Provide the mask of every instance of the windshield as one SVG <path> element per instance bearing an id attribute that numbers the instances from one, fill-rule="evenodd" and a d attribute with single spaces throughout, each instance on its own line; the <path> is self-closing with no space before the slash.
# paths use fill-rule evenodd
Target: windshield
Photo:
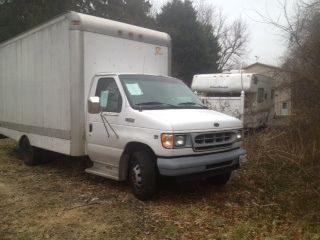
<path id="1" fill-rule="evenodd" d="M 206 108 L 201 102 L 183 82 L 177 79 L 167 77 L 147 75 L 137 75 L 130 74 L 126 75 L 120 75 L 119 77 L 124 88 L 128 99 L 132 108 L 140 110 L 145 109 L 201 109 Z"/>

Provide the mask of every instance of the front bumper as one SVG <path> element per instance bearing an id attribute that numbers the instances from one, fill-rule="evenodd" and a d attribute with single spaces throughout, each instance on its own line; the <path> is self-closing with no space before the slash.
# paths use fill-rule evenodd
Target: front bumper
<path id="1" fill-rule="evenodd" d="M 242 148 L 238 148 L 230 151 L 225 152 L 213 153 L 205 155 L 196 155 L 183 157 L 167 158 L 157 157 L 157 163 L 160 174 L 164 176 L 180 176 L 194 174 L 202 174 L 210 173 L 214 174 L 215 172 L 219 173 L 224 170 L 231 170 L 239 168 L 239 162 L 246 155 L 246 151 Z"/>

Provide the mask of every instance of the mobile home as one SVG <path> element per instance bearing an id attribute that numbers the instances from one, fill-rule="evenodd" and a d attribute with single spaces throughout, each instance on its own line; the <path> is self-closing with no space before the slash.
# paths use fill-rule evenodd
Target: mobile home
<path id="1" fill-rule="evenodd" d="M 192 85 L 192 89 L 197 92 L 201 99 L 209 108 L 238 118 L 242 120 L 246 128 L 256 128 L 265 125 L 267 125 L 274 116 L 274 83 L 272 78 L 263 75 L 252 73 L 245 73 L 242 72 L 238 73 L 205 74 L 194 75 Z"/>

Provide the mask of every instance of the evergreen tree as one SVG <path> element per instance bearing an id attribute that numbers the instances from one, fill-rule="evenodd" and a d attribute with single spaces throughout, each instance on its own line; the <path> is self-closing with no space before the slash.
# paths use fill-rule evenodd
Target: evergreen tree
<path id="1" fill-rule="evenodd" d="M 150 2 L 149 1 L 141 0 L 126 0 L 124 15 L 124 18 L 126 22 L 136 25 L 141 26 L 150 27 L 154 23 L 154 19 L 150 16 L 150 11 L 152 6 Z"/>
<path id="2" fill-rule="evenodd" d="M 4 0 L 1 2 L 0 0 L 0 41 L 3 41 L 9 38 L 14 36 L 19 33 L 25 31 L 50 19 L 57 15 L 61 14 L 67 10 L 68 8 L 72 6 L 72 0 L 57 0 L 53 1 L 35 0 L 31 1 L 27 0 Z"/>
<path id="3" fill-rule="evenodd" d="M 162 31 L 169 33 L 172 38 L 173 45 L 172 58 L 172 63 L 173 75 L 182 79 L 190 85 L 193 75 L 199 73 L 216 72 L 218 67 L 217 65 L 219 48 L 216 37 L 213 33 L 213 28 L 211 24 L 200 23 L 197 19 L 197 13 L 189 0 L 184 1 L 176 0 L 167 3 L 162 9 L 161 13 L 154 20 L 150 15 L 151 3 L 146 0 L 53 0 L 49 1 L 41 0 L 0 0 L 0 42 L 12 37 L 21 32 L 27 30 L 69 10 L 85 13 L 114 20 L 151 28 L 155 27 Z"/>
<path id="4" fill-rule="evenodd" d="M 218 67 L 217 64 L 219 48 L 216 38 L 213 33 L 212 26 L 201 24 L 197 19 L 197 14 L 190 0 L 183 1 L 179 0 L 173 0 L 172 2 L 168 2 L 162 9 L 161 13 L 157 15 L 157 23 L 160 29 L 161 30 L 170 34 L 172 38 L 173 49 L 172 52 L 172 70 L 173 75 L 182 79 L 188 84 L 190 85 L 194 74 L 199 73 L 212 72 L 216 72 Z"/>
<path id="5" fill-rule="evenodd" d="M 91 9 L 89 10 L 89 14 L 110 19 L 140 26 L 148 26 L 152 23 L 152 19 L 149 15 L 151 7 L 150 1 L 140 0 L 91 0 L 90 3 Z"/>
<path id="6" fill-rule="evenodd" d="M 0 0 L 0 42 L 1 42 L 33 27 L 69 10 L 85 13 L 114 20 L 142 26 L 150 26 L 152 20 L 149 14 L 151 6 L 150 2 L 145 0 L 66 0 L 31 0 Z"/>

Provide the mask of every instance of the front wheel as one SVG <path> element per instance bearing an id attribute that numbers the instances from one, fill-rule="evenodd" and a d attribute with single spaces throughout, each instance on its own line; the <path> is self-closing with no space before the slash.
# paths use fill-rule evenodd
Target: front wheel
<path id="1" fill-rule="evenodd" d="M 157 171 L 155 158 L 148 151 L 142 150 L 134 153 L 131 158 L 129 172 L 129 178 L 131 187 L 134 194 L 138 199 L 143 201 L 152 198 L 156 191 L 157 185 Z"/>
<path id="2" fill-rule="evenodd" d="M 231 171 L 230 171 L 226 172 L 226 173 L 211 177 L 207 179 L 208 182 L 214 185 L 219 186 L 224 186 L 229 180 L 231 176 Z"/>

